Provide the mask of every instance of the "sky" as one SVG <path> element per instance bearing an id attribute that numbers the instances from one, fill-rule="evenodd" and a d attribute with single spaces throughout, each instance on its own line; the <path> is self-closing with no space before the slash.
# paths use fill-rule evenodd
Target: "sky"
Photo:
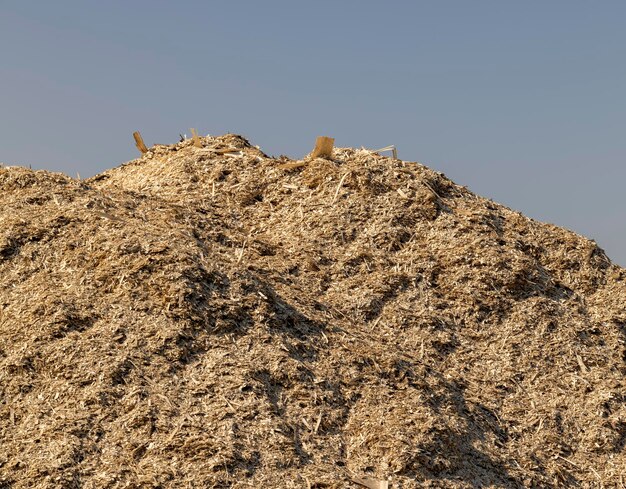
<path id="1" fill-rule="evenodd" d="M 475 192 L 539 220 L 566 227 L 597 241 L 613 261 L 626 267 L 626 92 L 626 3 L 622 1 L 543 0 L 331 1 L 140 1 L 0 1 L 0 162 L 88 177 L 139 156 L 131 135 L 139 129 L 147 144 L 177 142 L 179 135 L 197 127 L 200 134 L 240 133 L 269 154 L 300 158 L 311 150 L 317 135 L 333 136 L 338 146 L 378 148 L 395 144 L 401 159 L 421 162 Z"/>

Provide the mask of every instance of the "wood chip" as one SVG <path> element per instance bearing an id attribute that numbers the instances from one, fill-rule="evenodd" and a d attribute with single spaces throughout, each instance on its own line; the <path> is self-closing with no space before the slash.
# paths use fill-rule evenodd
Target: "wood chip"
<path id="1" fill-rule="evenodd" d="M 355 477 L 351 479 L 353 482 L 363 486 L 369 489 L 388 489 L 389 485 L 388 481 L 384 480 L 380 480 L 372 478 L 366 477 L 362 478 L 358 477 Z"/>
<path id="2" fill-rule="evenodd" d="M 195 128 L 190 128 L 191 131 L 193 143 L 194 146 L 200 148 L 202 147 L 202 144 L 197 132 Z"/>
<path id="3" fill-rule="evenodd" d="M 310 156 L 313 158 L 331 158 L 335 139 L 333 138 L 323 136 L 319 136 L 316 140 L 316 144 L 314 149 Z"/>
<path id="4" fill-rule="evenodd" d="M 135 140 L 136 146 L 141 153 L 143 154 L 148 152 L 148 149 L 145 144 L 140 133 L 140 132 L 137 131 L 133 133 L 133 136 Z"/>
<path id="5" fill-rule="evenodd" d="M 278 169 L 284 169 L 282 170 L 288 169 L 292 169 L 302 167 L 309 163 L 306 161 L 295 161 L 297 162 L 292 162 L 284 164 L 277 166 Z"/>

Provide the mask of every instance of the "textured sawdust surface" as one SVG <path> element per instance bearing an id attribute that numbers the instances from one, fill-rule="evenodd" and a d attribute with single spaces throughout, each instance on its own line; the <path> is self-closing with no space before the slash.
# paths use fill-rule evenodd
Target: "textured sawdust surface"
<path id="1" fill-rule="evenodd" d="M 387 480 L 390 488 L 626 487 L 626 388 L 625 384 L 626 274 L 595 243 L 565 229 L 535 221 L 473 193 L 423 165 L 387 158 L 371 151 L 336 148 L 331 159 L 306 159 L 293 169 L 288 158 L 272 158 L 236 135 L 201 138 L 201 148 L 188 140 L 172 146 L 155 146 L 139 159 L 87 180 L 17 167 L 0 167 L 0 488 L 354 488 Z"/>

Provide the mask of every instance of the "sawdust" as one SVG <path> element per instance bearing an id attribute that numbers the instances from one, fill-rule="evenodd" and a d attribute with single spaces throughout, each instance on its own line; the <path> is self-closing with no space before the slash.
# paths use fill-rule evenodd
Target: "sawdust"
<path id="1" fill-rule="evenodd" d="M 626 275 L 593 242 L 567 230 L 536 221 L 476 195 L 422 165 L 386 158 L 367 150 L 335 148 L 331 159 L 309 159 L 298 165 L 284 157 L 272 159 L 240 137 L 231 135 L 151 148 L 137 160 L 84 181 L 57 174 L 14 167 L 0 167 L 0 488 L 238 487 L 358 488 L 356 481 L 389 481 L 389 487 L 626 487 L 626 389 L 625 385 Z"/>

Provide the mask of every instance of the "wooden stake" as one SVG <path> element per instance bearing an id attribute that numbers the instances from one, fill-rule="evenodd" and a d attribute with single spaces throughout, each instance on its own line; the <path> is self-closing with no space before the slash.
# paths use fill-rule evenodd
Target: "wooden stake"
<path id="1" fill-rule="evenodd" d="M 196 130 L 195 128 L 190 128 L 191 132 L 193 141 L 193 145 L 197 147 L 202 147 L 202 145 Z"/>
<path id="2" fill-rule="evenodd" d="M 136 144 L 136 146 L 141 153 L 143 154 L 149 151 L 145 144 L 140 133 L 137 131 L 133 133 L 133 134 Z"/>
<path id="3" fill-rule="evenodd" d="M 315 147 L 311 155 L 312 158 L 329 158 L 331 157 L 334 144 L 334 138 L 322 136 L 317 137 Z"/>

